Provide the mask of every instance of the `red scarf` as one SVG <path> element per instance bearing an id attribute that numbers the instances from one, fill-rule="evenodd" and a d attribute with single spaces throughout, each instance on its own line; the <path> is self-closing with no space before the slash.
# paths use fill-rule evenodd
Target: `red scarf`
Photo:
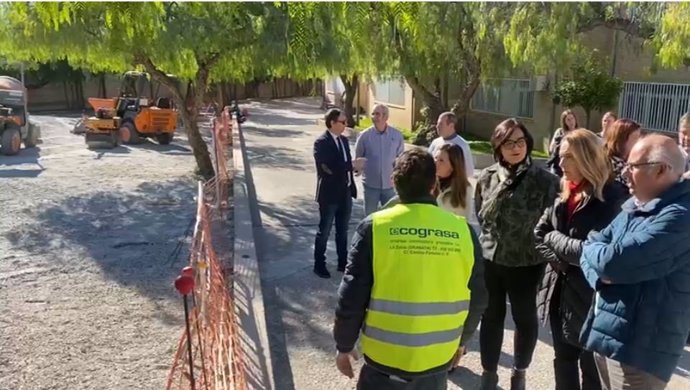
<path id="1" fill-rule="evenodd" d="M 585 181 L 583 180 L 579 183 L 568 181 L 567 184 L 570 191 L 569 196 L 566 202 L 567 212 L 567 218 L 569 224 L 571 218 L 580 202 L 581 199 L 577 199 L 578 194 L 580 193 Z"/>

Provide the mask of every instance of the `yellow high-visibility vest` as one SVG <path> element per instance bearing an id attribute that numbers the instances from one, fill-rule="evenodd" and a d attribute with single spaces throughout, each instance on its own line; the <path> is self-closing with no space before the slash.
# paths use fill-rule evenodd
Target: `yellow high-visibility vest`
<path id="1" fill-rule="evenodd" d="M 457 216 L 434 205 L 420 204 L 400 204 L 373 214 L 373 285 L 369 305 L 360 339 L 362 352 L 376 363 L 408 372 L 421 372 L 449 363 L 457 350 L 469 308 L 470 292 L 468 285 L 474 262 L 474 247 L 468 225 L 463 217 Z"/>

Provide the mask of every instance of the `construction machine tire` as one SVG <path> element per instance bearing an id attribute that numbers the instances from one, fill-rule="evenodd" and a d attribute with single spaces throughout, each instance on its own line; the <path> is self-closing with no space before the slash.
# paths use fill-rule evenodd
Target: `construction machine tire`
<path id="1" fill-rule="evenodd" d="M 120 125 L 119 131 L 119 138 L 123 144 L 140 144 L 143 140 L 141 136 L 140 136 L 132 122 L 125 122 Z"/>
<path id="2" fill-rule="evenodd" d="M 30 124 L 28 126 L 28 131 L 26 139 L 24 140 L 24 144 L 26 148 L 32 148 L 37 146 L 38 142 L 38 135 L 36 131 L 34 130 L 34 126 Z"/>
<path id="3" fill-rule="evenodd" d="M 161 145 L 166 145 L 170 144 L 173 139 L 174 135 L 173 133 L 164 133 L 156 136 L 157 142 Z"/>
<path id="4" fill-rule="evenodd" d="M 21 131 L 17 128 L 8 128 L 2 133 L 0 152 L 4 155 L 14 155 L 18 153 L 21 147 Z"/>

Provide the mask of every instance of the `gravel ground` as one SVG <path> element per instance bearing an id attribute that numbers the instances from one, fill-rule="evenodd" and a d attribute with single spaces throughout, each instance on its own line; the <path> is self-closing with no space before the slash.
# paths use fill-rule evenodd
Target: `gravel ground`
<path id="1" fill-rule="evenodd" d="M 163 389 L 177 342 L 184 327 L 182 305 L 172 286 L 172 281 L 186 261 L 186 232 L 195 213 L 196 184 L 193 174 L 194 160 L 185 137 L 179 136 L 168 147 L 150 143 L 107 150 L 87 150 L 82 136 L 70 134 L 77 115 L 35 115 L 33 119 L 41 124 L 44 142 L 36 149 L 24 150 L 17 156 L 0 156 L 0 312 L 0 390 L 52 389 Z"/>

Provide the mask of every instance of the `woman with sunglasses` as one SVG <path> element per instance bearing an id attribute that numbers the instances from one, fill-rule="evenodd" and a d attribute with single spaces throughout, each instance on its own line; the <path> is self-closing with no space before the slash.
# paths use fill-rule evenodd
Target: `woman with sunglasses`
<path id="1" fill-rule="evenodd" d="M 559 188 L 558 177 L 532 163 L 530 155 L 533 147 L 533 139 L 525 126 L 515 119 L 508 119 L 499 124 L 493 133 L 491 141 L 497 163 L 483 170 L 478 178 L 475 201 L 481 231 L 479 239 L 485 261 L 485 280 L 489 298 L 488 306 L 482 318 L 480 330 L 480 350 L 483 369 L 481 390 L 497 389 L 498 378 L 497 371 L 503 340 L 507 296 L 510 301 L 510 308 L 516 327 L 514 338 L 514 358 L 510 390 L 525 390 L 525 372 L 531 362 L 538 335 L 538 324 L 536 302 L 537 289 L 545 267 L 543 260 L 536 256 L 533 230 L 544 211 L 556 198 Z"/>

